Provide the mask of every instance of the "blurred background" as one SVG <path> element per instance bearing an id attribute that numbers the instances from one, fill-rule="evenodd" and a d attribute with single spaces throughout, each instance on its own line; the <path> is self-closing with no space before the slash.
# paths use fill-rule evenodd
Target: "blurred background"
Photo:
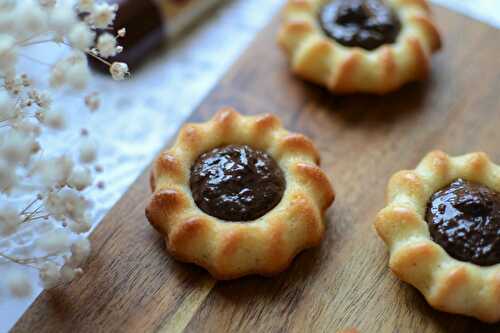
<path id="1" fill-rule="evenodd" d="M 87 112 L 82 112 L 84 105 L 75 103 L 75 96 L 66 93 L 55 97 L 70 119 L 67 138 L 52 139 L 48 137 L 51 149 L 60 150 L 79 138 L 73 134 L 83 128 L 88 129 L 99 148 L 99 162 L 104 171 L 98 175 L 98 181 L 104 181 L 104 189 L 96 189 L 89 195 L 95 203 L 93 209 L 93 220 L 97 223 L 123 194 L 129 186 L 176 132 L 180 126 L 259 31 L 276 13 L 286 0 L 189 0 L 185 1 L 163 0 L 163 12 L 167 17 L 167 38 L 161 33 L 140 47 L 132 62 L 133 66 L 130 79 L 122 82 L 115 82 L 105 75 L 94 75 L 89 85 L 91 91 L 99 92 L 101 100 L 100 109 L 89 117 Z M 494 26 L 500 29 L 500 0 L 431 0 L 436 4 L 442 5 Z M 2 296 L 0 303 L 0 332 L 5 332 L 12 326 L 39 293 L 39 289 L 28 299 L 14 299 Z M 69 51 L 63 48 L 57 49 L 43 45 L 35 46 L 30 50 L 49 63 Z M 149 19 L 142 15 L 135 15 L 133 26 L 141 27 Z M 27 71 L 36 73 L 38 65 L 26 60 L 21 64 Z M 165 46 L 155 47 L 159 39 L 169 38 Z M 145 34 L 136 38 L 151 38 Z M 136 3 L 146 3 L 142 0 L 135 0 Z"/>

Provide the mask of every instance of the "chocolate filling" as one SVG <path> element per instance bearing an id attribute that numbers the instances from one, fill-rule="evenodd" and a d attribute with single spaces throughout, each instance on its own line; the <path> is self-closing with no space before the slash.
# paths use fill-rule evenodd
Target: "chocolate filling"
<path id="1" fill-rule="evenodd" d="M 440 245 L 454 258 L 483 266 L 488 266 L 500 263 L 500 193 L 478 183 L 459 179 L 434 194 L 429 201 L 426 216 L 431 236 L 434 241 Z"/>
<path id="2" fill-rule="evenodd" d="M 369 50 L 373 50 L 384 44 L 389 44 L 394 43 L 401 29 L 401 24 L 397 16 L 385 3 L 380 0 L 336 0 L 329 2 L 322 7 L 319 17 L 320 24 L 324 32 L 331 38 L 345 46 L 354 47 L 359 47 Z"/>
<path id="3" fill-rule="evenodd" d="M 223 147 L 216 148 L 199 156 L 191 169 L 190 186 L 194 200 L 200 209 L 210 215 L 226 221 L 253 221 L 264 215 L 272 209 L 281 201 L 285 188 L 285 179 L 282 171 L 273 158 L 263 151 L 253 149 L 246 145 L 231 145 Z"/>

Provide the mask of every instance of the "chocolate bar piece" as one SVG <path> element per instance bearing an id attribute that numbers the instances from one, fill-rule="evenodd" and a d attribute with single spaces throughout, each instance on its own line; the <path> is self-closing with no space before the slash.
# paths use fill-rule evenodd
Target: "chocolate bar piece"
<path id="1" fill-rule="evenodd" d="M 118 61 L 127 63 L 130 69 L 133 70 L 139 67 L 153 51 L 161 47 L 170 38 L 177 36 L 205 12 L 222 0 L 108 0 L 109 3 L 117 3 L 119 7 L 114 24 L 114 35 L 121 28 L 126 28 L 126 35 L 118 40 L 119 45 L 123 46 L 123 51 L 119 54 L 106 60 L 111 62 Z M 89 63 L 96 69 L 107 72 L 108 67 L 92 57 L 89 57 Z M 102 31 L 97 31 L 97 34 L 102 33 Z"/>

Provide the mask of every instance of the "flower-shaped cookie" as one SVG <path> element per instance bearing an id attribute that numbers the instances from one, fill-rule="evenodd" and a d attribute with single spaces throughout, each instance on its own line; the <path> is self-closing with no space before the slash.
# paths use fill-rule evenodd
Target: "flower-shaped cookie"
<path id="1" fill-rule="evenodd" d="M 441 44 L 440 36 L 430 16 L 430 10 L 425 0 L 288 0 L 283 13 L 283 19 L 278 38 L 279 43 L 288 55 L 293 72 L 306 79 L 324 86 L 333 92 L 341 94 L 359 92 L 382 94 L 396 90 L 405 83 L 426 78 L 429 70 L 431 54 L 440 48 Z"/>
<path id="2" fill-rule="evenodd" d="M 308 138 L 300 134 L 290 133 L 282 127 L 280 122 L 274 115 L 243 116 L 231 109 L 222 109 L 207 123 L 187 124 L 182 128 L 174 145 L 159 156 L 154 164 L 151 176 L 152 197 L 146 209 L 146 215 L 151 224 L 164 236 L 168 251 L 179 260 L 197 264 L 205 268 L 217 279 L 231 279 L 250 274 L 270 275 L 278 273 L 286 269 L 296 254 L 306 248 L 318 245 L 324 234 L 324 213 L 334 200 L 334 192 L 326 175 L 319 167 L 319 153 Z"/>
<path id="3" fill-rule="evenodd" d="M 391 179 L 388 186 L 387 198 L 388 204 L 378 215 L 375 224 L 377 232 L 390 249 L 390 268 L 400 279 L 411 284 L 421 291 L 432 307 L 443 311 L 472 316 L 486 322 L 500 321 L 500 167 L 491 162 L 485 153 L 476 153 L 455 157 L 450 157 L 439 150 L 427 155 L 415 170 L 398 172 Z"/>

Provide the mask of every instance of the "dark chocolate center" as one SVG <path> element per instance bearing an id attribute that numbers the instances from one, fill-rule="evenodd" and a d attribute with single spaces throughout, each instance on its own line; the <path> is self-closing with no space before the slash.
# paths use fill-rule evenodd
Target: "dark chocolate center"
<path id="1" fill-rule="evenodd" d="M 354 47 L 359 47 L 369 50 L 373 50 L 384 44 L 390 44 L 395 42 L 401 28 L 401 24 L 396 14 L 386 5 L 380 0 L 334 0 L 325 4 L 320 11 L 319 19 L 321 27 L 328 36 L 345 46 Z"/>
<path id="2" fill-rule="evenodd" d="M 478 183 L 458 179 L 432 196 L 428 204 L 426 217 L 432 239 L 444 248 L 454 258 L 483 266 L 488 266 L 500 263 L 500 193 L 493 190 L 488 187 Z"/>
<path id="3" fill-rule="evenodd" d="M 226 221 L 253 221 L 264 215 L 280 202 L 285 189 L 285 179 L 282 171 L 273 158 L 263 151 L 253 149 L 246 145 L 231 145 L 214 149 L 198 157 L 191 170 L 190 185 L 194 200 L 200 209 L 210 215 Z"/>

